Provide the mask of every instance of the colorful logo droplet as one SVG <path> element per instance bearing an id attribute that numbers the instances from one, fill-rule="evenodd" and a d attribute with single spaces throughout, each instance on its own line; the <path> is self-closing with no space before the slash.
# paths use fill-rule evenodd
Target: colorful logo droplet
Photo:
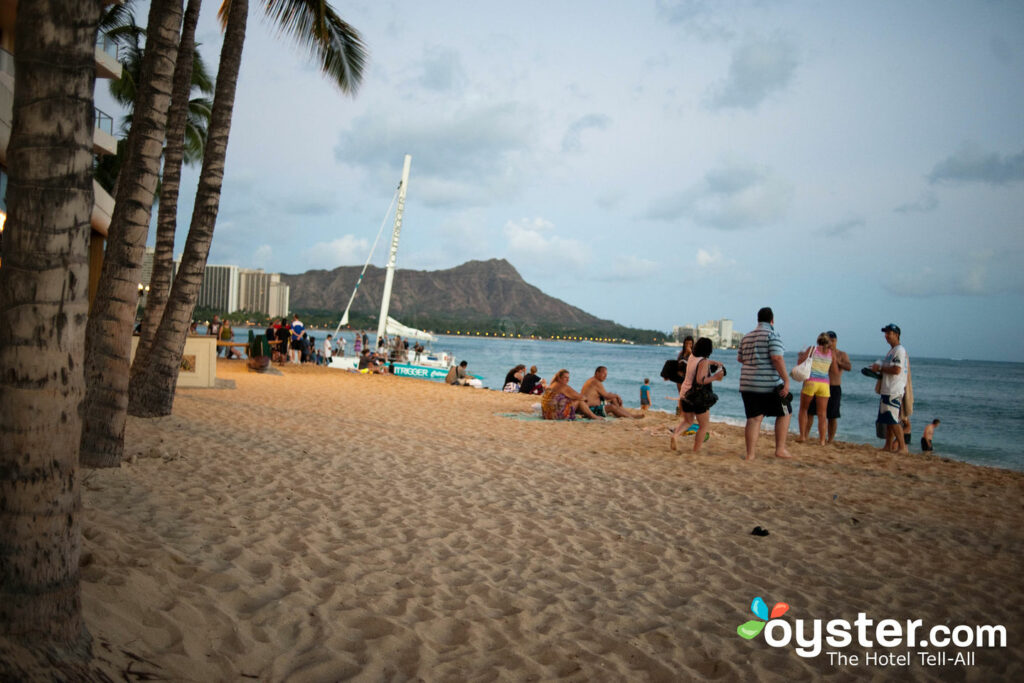
<path id="1" fill-rule="evenodd" d="M 789 609 L 789 605 L 781 602 L 775 604 L 773 608 L 769 611 L 768 607 L 762 597 L 758 596 L 751 602 L 751 611 L 758 619 L 750 620 L 737 627 L 737 633 L 743 638 L 748 640 L 752 639 L 761 633 L 768 621 L 783 616 Z"/>

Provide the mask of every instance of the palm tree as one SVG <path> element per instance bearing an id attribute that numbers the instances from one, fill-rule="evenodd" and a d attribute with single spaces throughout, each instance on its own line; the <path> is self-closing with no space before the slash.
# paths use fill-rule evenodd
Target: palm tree
<path id="1" fill-rule="evenodd" d="M 129 410 L 133 416 L 152 417 L 170 414 L 187 331 L 196 302 L 216 222 L 224 170 L 224 160 L 230 128 L 234 97 L 244 38 L 248 0 L 225 0 L 219 9 L 225 32 L 209 134 L 189 232 L 180 266 L 158 329 L 148 354 L 136 358 L 130 390 Z M 268 15 L 283 30 L 310 48 L 322 71 L 345 93 L 353 93 L 361 81 L 366 56 L 363 42 L 355 29 L 342 20 L 325 0 L 265 0 L 264 7 Z"/>
<path id="2" fill-rule="evenodd" d="M 129 0 L 122 5 L 112 5 L 103 13 L 99 30 L 118 45 L 122 74 L 120 78 L 110 82 L 109 89 L 113 98 L 127 110 L 121 124 L 121 134 L 126 137 L 132 125 L 134 104 L 141 75 L 146 29 L 136 24 L 133 12 L 133 1 Z M 194 28 L 193 24 L 187 50 L 191 66 L 190 77 L 184 97 L 188 99 L 185 133 L 184 162 L 191 166 L 201 162 L 212 106 L 213 80 L 200 53 L 194 49 Z M 115 185 L 124 157 L 123 139 L 118 142 L 118 154 L 101 157 L 97 162 L 96 179 L 107 192 L 116 193 Z M 188 11 L 183 26 L 183 37 L 187 27 Z M 196 2 L 196 15 L 198 18 L 198 2 Z"/>
<path id="3" fill-rule="evenodd" d="M 124 430 L 127 412 L 129 365 L 132 326 L 135 316 L 142 261 L 162 153 L 182 16 L 182 0 L 152 0 L 147 27 L 147 43 L 135 104 L 134 121 L 126 143 L 126 156 L 117 189 L 101 274 L 87 324 L 85 365 L 86 395 L 82 403 L 81 464 L 92 467 L 117 467 L 122 460 Z"/>
<path id="4" fill-rule="evenodd" d="M 81 538 L 78 450 L 80 424 L 77 408 L 84 392 L 83 365 L 85 326 L 88 307 L 88 245 L 93 198 L 92 171 L 94 48 L 99 6 L 95 0 L 39 0 L 19 3 L 15 29 L 17 79 L 14 88 L 12 128 L 7 156 L 9 170 L 8 211 L 3 243 L 3 267 L 0 271 L 0 680 L 88 680 L 91 642 L 82 619 L 79 574 Z"/>
<path id="5" fill-rule="evenodd" d="M 209 86 L 208 94 L 212 94 L 213 86 L 195 49 L 194 36 L 202 0 L 188 0 L 184 16 L 174 76 L 171 107 L 168 113 L 167 136 L 164 158 L 164 170 L 158 217 L 154 259 L 136 358 L 145 357 L 148 353 L 155 332 L 163 313 L 170 290 L 173 273 L 173 253 L 177 221 L 177 211 L 182 163 L 193 163 L 190 159 L 197 160 L 205 145 L 212 103 L 204 98 L 203 123 L 199 136 L 200 127 L 195 125 L 194 100 L 188 99 L 196 80 L 204 80 Z"/>

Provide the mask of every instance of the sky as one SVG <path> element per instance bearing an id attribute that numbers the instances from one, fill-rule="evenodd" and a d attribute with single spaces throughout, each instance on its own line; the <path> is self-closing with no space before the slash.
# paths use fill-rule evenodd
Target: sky
<path id="1" fill-rule="evenodd" d="M 397 267 L 422 270 L 446 269 L 474 259 L 504 258 L 541 291 L 623 325 L 669 331 L 672 327 L 731 317 L 738 332 L 755 328 L 757 309 L 770 305 L 787 349 L 804 348 L 823 330 L 835 330 L 846 351 L 880 355 L 887 349 L 880 327 L 895 322 L 912 356 L 1024 361 L 1024 3 L 1015 0 L 862 2 L 784 1 L 687 2 L 676 0 L 466 2 L 333 2 L 339 14 L 362 34 L 370 58 L 357 95 L 345 95 L 318 73 L 305 52 L 270 25 L 254 1 L 250 17 L 219 216 L 209 262 L 291 273 L 363 264 L 398 183 L 405 153 L 413 156 Z M 215 70 L 221 41 L 214 0 L 206 0 L 197 34 L 205 60 Z M 185 172 L 177 252 L 184 245 L 197 169 Z M 372 263 L 387 262 L 383 239 Z"/>

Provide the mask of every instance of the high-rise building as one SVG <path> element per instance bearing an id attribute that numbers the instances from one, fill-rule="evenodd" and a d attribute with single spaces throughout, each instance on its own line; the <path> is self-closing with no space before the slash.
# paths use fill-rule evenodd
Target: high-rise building
<path id="1" fill-rule="evenodd" d="M 269 312 L 269 304 L 270 284 L 272 275 L 266 273 L 261 269 L 250 269 L 240 268 L 238 272 L 239 281 L 238 292 L 239 290 L 238 305 L 240 310 L 265 313 Z"/>
<path id="2" fill-rule="evenodd" d="M 283 317 L 288 314 L 290 305 L 289 301 L 290 289 L 289 285 L 280 282 L 280 274 L 273 274 L 269 290 L 269 298 L 268 315 L 272 317 Z"/>
<path id="3" fill-rule="evenodd" d="M 722 348 L 726 348 L 732 345 L 733 329 L 733 321 L 730 319 L 722 319 L 718 321 L 718 332 L 719 346 Z"/>
<path id="4" fill-rule="evenodd" d="M 719 334 L 719 330 L 717 321 L 708 321 L 703 324 L 698 326 L 696 338 L 704 337 L 709 338 L 713 346 L 718 346 Z"/>
<path id="5" fill-rule="evenodd" d="M 696 340 L 697 328 L 692 325 L 685 325 L 681 326 L 673 326 L 673 337 L 676 341 L 681 342 L 688 336 L 693 336 Z"/>
<path id="6" fill-rule="evenodd" d="M 206 308 L 210 308 L 228 313 L 232 313 L 239 309 L 239 267 L 232 265 L 206 265 L 204 275 L 197 301 L 197 306 Z"/>

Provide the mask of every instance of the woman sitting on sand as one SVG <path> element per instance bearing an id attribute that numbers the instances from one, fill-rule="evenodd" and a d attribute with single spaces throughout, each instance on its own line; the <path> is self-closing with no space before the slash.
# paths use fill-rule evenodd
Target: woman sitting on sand
<path id="1" fill-rule="evenodd" d="M 509 393 L 518 393 L 526 370 L 525 365 L 519 364 L 510 370 L 506 375 L 503 387 L 503 391 Z"/>
<path id="2" fill-rule="evenodd" d="M 808 438 L 810 426 L 809 407 L 812 401 L 816 402 L 819 432 L 819 445 L 826 445 L 827 420 L 822 417 L 826 415 L 827 404 L 830 394 L 829 370 L 834 360 L 830 346 L 830 339 L 827 333 L 821 333 L 816 341 L 817 347 L 810 347 L 798 354 L 797 364 L 805 361 L 808 355 L 812 354 L 812 360 L 810 378 L 803 383 L 798 419 L 800 435 L 795 440 L 800 444 Z"/>
<path id="3" fill-rule="evenodd" d="M 562 369 L 556 373 L 547 389 L 543 393 L 541 400 L 542 415 L 544 419 L 553 420 L 574 420 L 578 411 L 590 419 L 603 419 L 593 413 L 587 405 L 582 396 L 568 385 L 570 371 Z"/>
<path id="4" fill-rule="evenodd" d="M 683 398 L 692 387 L 710 384 L 725 377 L 725 366 L 720 366 L 718 371 L 711 375 L 709 369 L 710 363 L 708 359 L 712 353 L 713 347 L 711 340 L 702 336 L 694 345 L 692 355 L 688 358 L 685 378 L 680 390 L 680 404 L 682 411 L 681 420 L 672 432 L 670 439 L 670 447 L 673 451 L 677 450 L 677 438 L 685 428 L 695 422 L 698 426 L 692 452 L 698 452 L 707 436 L 710 418 L 709 408 L 700 411 Z"/>

